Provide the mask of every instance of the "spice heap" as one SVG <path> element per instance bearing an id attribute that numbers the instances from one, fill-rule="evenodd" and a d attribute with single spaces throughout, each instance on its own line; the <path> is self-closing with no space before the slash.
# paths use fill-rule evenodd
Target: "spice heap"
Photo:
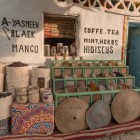
<path id="1" fill-rule="evenodd" d="M 88 88 L 87 88 L 85 84 L 81 83 L 79 85 L 78 83 L 78 87 L 77 85 L 79 92 L 86 92 Z"/>
<path id="2" fill-rule="evenodd" d="M 18 62 L 14 62 L 11 64 L 7 66 L 11 67 L 19 67 L 28 66 L 28 64 L 23 63 L 19 61 Z"/>
<path id="3" fill-rule="evenodd" d="M 92 81 L 89 85 L 89 91 L 99 91 L 99 89 L 95 83 L 93 82 Z"/>
<path id="4" fill-rule="evenodd" d="M 72 93 L 77 92 L 77 87 L 74 85 L 68 85 L 67 84 L 66 89 L 68 93 Z"/>
<path id="5" fill-rule="evenodd" d="M 0 93 L 0 98 L 4 98 L 13 94 L 8 92 L 2 92 L 4 93 Z"/>

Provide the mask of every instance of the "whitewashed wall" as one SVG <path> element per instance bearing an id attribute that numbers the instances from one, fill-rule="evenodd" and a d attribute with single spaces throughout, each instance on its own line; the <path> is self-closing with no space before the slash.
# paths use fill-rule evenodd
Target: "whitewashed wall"
<path id="1" fill-rule="evenodd" d="M 44 63 L 45 59 L 43 55 L 43 41 L 44 43 L 43 36 L 43 12 L 52 13 L 62 14 L 64 13 L 66 9 L 64 8 L 60 8 L 53 3 L 53 0 L 12 0 L 12 3 L 11 0 L 0 0 L 0 62 L 10 63 L 14 61 L 20 61 L 25 62 L 29 64 L 40 64 Z M 32 21 L 30 26 L 28 27 L 20 27 L 25 25 L 21 24 L 25 21 L 28 21 L 26 22 Z M 25 46 L 26 45 L 27 50 L 23 49 Z M 28 45 L 30 49 L 28 52 Z"/>
<path id="2" fill-rule="evenodd" d="M 43 46 L 44 42 L 43 29 L 43 12 L 48 13 L 57 14 L 80 15 L 79 18 L 79 25 L 85 21 L 85 26 L 88 21 L 87 19 L 93 18 L 92 17 L 85 16 L 85 19 L 80 19 L 82 14 L 86 16 L 87 9 L 82 8 L 78 5 L 74 4 L 71 7 L 67 8 L 61 8 L 56 5 L 53 0 L 4 0 L 0 0 L 0 62 L 11 63 L 14 61 L 21 61 L 27 63 L 31 65 L 39 65 L 44 63 L 46 58 L 46 57 L 43 56 Z M 79 46 L 79 48 L 83 47 L 83 44 L 80 44 L 81 40 L 83 37 L 81 33 L 83 29 L 82 29 L 78 26 L 79 33 L 77 36 L 78 41 L 77 46 Z M 23 27 L 23 23 L 27 21 L 27 22 L 31 21 L 29 27 Z M 113 59 L 121 59 L 117 55 L 116 58 L 113 55 Z M 27 49 L 25 51 L 25 45 Z M 120 56 L 120 50 L 119 52 L 118 50 L 119 54 Z M 102 15 L 101 17 L 98 18 L 102 18 Z M 71 2 L 71 0 L 68 1 Z M 29 46 L 29 51 L 28 49 Z"/>

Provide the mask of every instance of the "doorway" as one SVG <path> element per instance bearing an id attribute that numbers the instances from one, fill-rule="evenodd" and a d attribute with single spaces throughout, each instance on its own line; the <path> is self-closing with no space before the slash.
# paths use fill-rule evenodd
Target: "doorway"
<path id="1" fill-rule="evenodd" d="M 130 23 L 129 26 L 128 39 L 127 54 L 127 64 L 129 67 L 129 74 L 133 76 L 135 76 L 135 86 L 140 87 L 140 23 Z"/>

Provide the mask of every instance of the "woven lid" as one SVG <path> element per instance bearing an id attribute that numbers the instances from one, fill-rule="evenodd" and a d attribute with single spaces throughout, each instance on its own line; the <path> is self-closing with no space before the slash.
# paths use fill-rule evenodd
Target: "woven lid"
<path id="1" fill-rule="evenodd" d="M 107 103 L 102 100 L 99 100 L 97 101 L 90 107 L 86 113 L 86 121 L 89 128 L 92 129 L 103 127 L 108 125 L 111 121 L 111 114 L 110 107 Z"/>
<path id="2" fill-rule="evenodd" d="M 115 120 L 119 123 L 126 123 L 131 121 L 137 118 L 140 114 L 140 96 L 134 91 L 129 89 L 125 89 L 121 91 L 120 91 L 114 98 L 111 106 L 112 114 Z"/>
<path id="3" fill-rule="evenodd" d="M 62 133 L 66 133 L 78 131 L 83 130 L 87 128 L 87 125 L 85 119 L 85 114 L 89 106 L 86 102 L 80 99 L 76 98 L 70 98 L 65 100 L 56 108 L 55 113 L 55 120 L 56 126 Z"/>

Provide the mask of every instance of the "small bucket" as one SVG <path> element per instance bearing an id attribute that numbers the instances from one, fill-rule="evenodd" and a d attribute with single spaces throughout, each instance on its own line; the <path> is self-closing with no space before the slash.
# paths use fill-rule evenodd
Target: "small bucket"
<path id="1" fill-rule="evenodd" d="M 0 95 L 0 120 L 2 120 L 10 117 L 11 115 L 11 106 L 13 102 L 13 98 L 14 100 L 13 95 L 14 94 L 7 92 L 1 92 Z"/>
<path id="2" fill-rule="evenodd" d="M 8 135 L 10 132 L 10 118 L 8 118 L 6 119 L 0 120 L 0 136 L 4 135 Z"/>

